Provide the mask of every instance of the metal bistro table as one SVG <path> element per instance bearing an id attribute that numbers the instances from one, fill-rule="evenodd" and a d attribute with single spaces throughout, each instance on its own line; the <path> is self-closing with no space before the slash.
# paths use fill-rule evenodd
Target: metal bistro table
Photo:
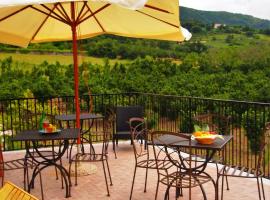
<path id="1" fill-rule="evenodd" d="M 57 163 L 61 158 L 64 154 L 67 149 L 69 144 L 69 140 L 73 140 L 74 143 L 79 136 L 80 130 L 76 128 L 71 129 L 64 129 L 59 132 L 55 133 L 49 133 L 43 134 L 37 130 L 33 130 L 23 131 L 15 135 L 12 139 L 12 141 L 24 141 L 26 146 L 26 157 L 34 160 L 37 164 L 33 171 L 31 180 L 28 186 L 28 192 L 30 192 L 30 189 L 34 184 L 35 177 L 44 169 L 51 166 L 54 166 L 60 171 L 65 183 L 66 189 L 66 197 L 69 197 L 71 195 L 70 190 L 71 185 L 70 176 L 67 170 L 61 165 Z M 52 141 L 52 156 L 50 157 L 43 155 L 39 148 L 39 142 L 43 141 Z M 55 141 L 58 141 L 58 153 L 54 154 L 55 145 Z M 33 148 L 38 157 L 29 151 Z M 32 146 L 29 144 L 32 143 Z"/>
<path id="2" fill-rule="evenodd" d="M 160 140 L 160 145 L 165 144 L 173 144 L 172 146 L 176 147 L 177 148 L 190 148 L 200 150 L 206 150 L 206 154 L 200 165 L 198 165 L 191 169 L 192 170 L 197 170 L 195 171 L 199 173 L 204 171 L 206 169 L 207 165 L 213 157 L 217 151 L 221 151 L 232 138 L 232 136 L 230 135 L 224 135 L 223 137 L 224 139 L 217 138 L 214 142 L 213 144 L 208 144 L 206 145 L 198 143 L 196 140 L 191 140 L 191 146 L 188 145 L 190 145 L 188 141 L 184 140 L 182 141 L 178 139 L 180 138 L 172 135 L 168 136 L 169 135 L 163 135 L 165 136 L 160 136 L 158 140 L 155 144 L 158 145 Z M 215 189 L 215 198 L 218 199 L 218 185 L 216 182 Z M 180 196 L 180 190 L 177 190 L 177 196 Z"/>
<path id="3" fill-rule="evenodd" d="M 85 141 L 89 143 L 90 145 L 91 150 L 94 151 L 91 138 L 91 129 L 95 120 L 104 118 L 102 115 L 98 114 L 82 113 L 84 114 L 80 114 L 80 122 L 81 126 L 80 130 L 81 136 L 81 149 L 82 153 L 84 153 L 84 149 L 83 142 Z M 70 123 L 71 121 L 75 122 L 76 120 L 76 115 L 74 114 L 64 114 L 60 115 L 56 115 L 55 118 L 59 123 L 60 128 L 63 128 L 63 126 L 62 122 L 66 122 L 67 123 L 67 127 L 70 128 Z M 83 130 L 83 122 L 84 120 L 88 120 L 88 128 L 85 130 Z M 88 138 L 86 135 L 88 132 Z"/>

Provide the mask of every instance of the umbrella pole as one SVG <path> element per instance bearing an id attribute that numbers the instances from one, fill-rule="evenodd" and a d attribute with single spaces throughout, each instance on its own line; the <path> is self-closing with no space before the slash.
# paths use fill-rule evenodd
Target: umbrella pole
<path id="1" fill-rule="evenodd" d="M 75 3 L 71 1 L 71 15 L 72 21 L 71 25 L 72 35 L 73 58 L 74 70 L 74 84 L 75 98 L 76 118 L 76 128 L 80 128 L 81 127 L 80 120 L 80 114 L 79 95 L 79 84 L 78 59 L 78 55 L 77 36 L 77 32 L 76 30 L 78 25 L 75 18 Z M 83 176 L 91 174 L 96 172 L 97 168 L 96 166 L 89 163 L 85 163 L 83 166 L 81 162 L 78 162 L 77 171 L 77 176 Z M 81 139 L 80 134 L 77 140 L 77 153 L 81 153 L 81 149 L 80 147 L 81 143 Z M 75 174 L 75 169 L 71 169 L 71 175 L 74 176 Z"/>
<path id="2" fill-rule="evenodd" d="M 76 117 L 76 128 L 80 128 L 80 114 L 79 97 L 79 84 L 78 61 L 78 56 L 77 37 L 77 33 L 76 28 L 77 26 L 75 18 L 75 7 L 74 2 L 71 2 L 71 12 L 72 22 L 71 26 L 72 32 L 73 52 L 74 73 L 74 83 L 75 99 Z M 80 144 L 80 139 L 79 137 L 77 143 Z"/>

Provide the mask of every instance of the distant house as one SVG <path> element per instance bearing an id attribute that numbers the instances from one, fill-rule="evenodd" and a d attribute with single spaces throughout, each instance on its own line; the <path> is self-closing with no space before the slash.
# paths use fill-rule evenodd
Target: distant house
<path id="1" fill-rule="evenodd" d="M 222 26 L 226 26 L 226 24 L 214 23 L 213 27 L 215 28 L 213 29 L 217 29 L 221 27 Z"/>

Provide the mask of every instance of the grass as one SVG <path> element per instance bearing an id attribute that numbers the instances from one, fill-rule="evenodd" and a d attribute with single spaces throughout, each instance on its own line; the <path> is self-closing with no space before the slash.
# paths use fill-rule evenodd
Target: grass
<path id="1" fill-rule="evenodd" d="M 220 33 L 210 33 L 206 35 L 205 34 L 194 36 L 192 39 L 195 41 L 200 41 L 209 47 L 216 48 L 231 48 L 232 46 L 235 47 L 247 47 L 252 46 L 257 43 L 264 42 L 269 43 L 270 41 L 270 37 L 265 35 L 259 34 L 255 34 L 254 37 L 248 37 L 244 34 L 238 34 Z M 230 42 L 230 44 L 226 42 L 226 38 L 230 35 L 233 35 L 233 39 L 231 44 Z"/>
<path id="2" fill-rule="evenodd" d="M 5 58 L 11 57 L 15 62 L 22 63 L 30 64 L 32 66 L 34 65 L 43 63 L 45 61 L 51 64 L 58 62 L 63 65 L 66 65 L 73 64 L 73 60 L 72 55 L 41 55 L 29 54 L 9 53 L 0 53 L 0 60 L 7 59 Z M 98 64 L 103 65 L 106 59 L 102 58 L 98 58 L 86 56 L 82 56 L 84 57 L 79 57 L 79 64 L 83 61 L 88 62 L 90 62 L 94 64 Z M 131 62 L 128 60 L 109 59 L 109 63 L 111 64 L 120 63 L 126 63 Z"/>

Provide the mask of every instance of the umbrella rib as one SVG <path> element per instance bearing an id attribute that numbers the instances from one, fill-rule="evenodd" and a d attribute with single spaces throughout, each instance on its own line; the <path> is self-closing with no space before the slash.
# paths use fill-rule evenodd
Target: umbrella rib
<path id="1" fill-rule="evenodd" d="M 80 19 L 85 7 L 87 3 L 88 2 L 84 2 L 84 3 L 77 17 L 76 22 L 77 24 Z"/>
<path id="2" fill-rule="evenodd" d="M 50 14 L 46 16 L 46 17 L 40 25 L 37 30 L 32 37 L 31 40 L 33 40 L 39 32 L 40 31 L 42 27 L 50 16 L 51 14 L 52 11 L 53 13 L 53 10 L 58 6 L 54 5 L 54 7 L 51 11 Z"/>
<path id="3" fill-rule="evenodd" d="M 153 16 L 144 12 L 137 10 L 136 11 L 138 12 L 152 18 L 164 23 L 167 24 L 176 28 L 181 28 L 177 25 L 173 24 L 166 21 Z"/>
<path id="4" fill-rule="evenodd" d="M 69 22 L 64 19 L 66 18 L 64 18 L 58 14 L 53 11 L 52 10 L 53 9 L 51 9 L 45 5 L 43 4 L 40 5 L 49 11 L 51 11 L 52 11 L 52 13 L 57 17 L 61 20 L 59 21 L 65 22 Z"/>
<path id="5" fill-rule="evenodd" d="M 91 17 L 98 13 L 106 8 L 112 4 L 107 4 L 105 5 L 94 12 L 92 13 L 88 16 L 83 19 L 82 19 L 77 23 L 80 24 Z"/>
<path id="6" fill-rule="evenodd" d="M 105 30 L 103 26 L 102 26 L 100 22 L 95 15 L 95 13 L 93 16 L 95 20 L 98 24 L 102 30 L 104 33 L 105 31 Z M 90 13 L 93 14 L 93 13 L 89 6 L 87 4 L 87 7 Z"/>
<path id="7" fill-rule="evenodd" d="M 59 3 L 60 7 L 64 13 L 66 17 L 68 20 L 69 21 L 71 22 L 71 20 L 69 16 L 61 3 Z"/>
<path id="8" fill-rule="evenodd" d="M 31 6 L 26 6 L 22 8 L 4 17 L 0 19 L 0 22 L 3 21 L 16 14 L 23 11 L 24 10 L 30 7 Z"/>
<path id="9" fill-rule="evenodd" d="M 78 23 L 82 20 L 80 19 L 83 19 L 88 12 L 88 10 L 87 10 L 79 17 L 78 17 L 76 22 Z"/>
<path id="10" fill-rule="evenodd" d="M 66 11 L 62 9 L 62 7 L 59 8 L 58 6 L 62 4 L 58 3 L 57 3 L 55 8 L 58 10 L 65 19 L 67 21 L 70 23 L 71 23 L 71 21 L 69 17 L 66 12 L 63 11 Z"/>
<path id="11" fill-rule="evenodd" d="M 151 8 L 152 9 L 166 13 L 172 13 L 168 11 L 157 7 L 155 7 L 147 4 L 143 7 Z"/>
<path id="12" fill-rule="evenodd" d="M 49 14 L 48 13 L 37 8 L 33 6 L 31 6 L 31 8 L 39 12 L 48 16 Z M 60 19 L 52 15 L 50 15 L 50 17 L 55 19 L 68 25 L 69 25 L 69 23 L 62 19 Z"/>

